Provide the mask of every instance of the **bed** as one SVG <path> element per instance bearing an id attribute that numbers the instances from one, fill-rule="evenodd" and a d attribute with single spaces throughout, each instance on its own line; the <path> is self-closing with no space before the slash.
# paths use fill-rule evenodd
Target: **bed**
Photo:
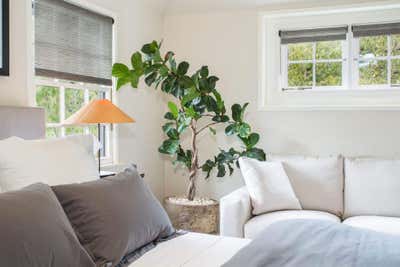
<path id="1" fill-rule="evenodd" d="M 242 248 L 251 242 L 247 239 L 225 237 L 196 233 L 187 233 L 170 240 L 160 243 L 131 264 L 128 267 L 174 267 L 183 266 L 187 267 L 204 266 L 212 267 L 220 266 L 227 261 Z M 45 114 L 44 110 L 40 108 L 22 107 L 10 107 L 0 106 L 0 121 L 2 125 L 0 128 L 0 140 L 13 136 L 17 136 L 26 139 L 42 139 L 45 135 Z"/>

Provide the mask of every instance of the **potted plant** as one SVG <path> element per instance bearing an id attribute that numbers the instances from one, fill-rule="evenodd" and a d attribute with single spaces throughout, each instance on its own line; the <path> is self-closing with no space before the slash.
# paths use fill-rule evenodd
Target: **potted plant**
<path id="1" fill-rule="evenodd" d="M 243 156 L 257 159 L 261 161 L 265 161 L 265 154 L 263 150 L 256 147 L 260 137 L 257 133 L 252 132 L 251 127 L 244 119 L 244 114 L 248 104 L 234 104 L 231 108 L 231 116 L 228 115 L 224 102 L 216 87 L 219 78 L 210 74 L 207 66 L 203 66 L 192 74 L 188 75 L 189 63 L 185 61 L 177 63 L 173 52 L 169 51 L 162 58 L 160 50 L 161 44 L 154 41 L 143 46 L 141 50 L 134 53 L 131 58 L 131 67 L 120 63 L 113 64 L 112 75 L 117 78 L 117 90 L 129 83 L 133 88 L 137 88 L 139 82 L 142 77 L 148 86 L 152 86 L 173 97 L 176 101 L 168 103 L 168 111 L 164 117 L 166 122 L 162 127 L 167 139 L 159 146 L 159 152 L 171 156 L 174 164 L 179 164 L 188 171 L 188 186 L 186 197 L 182 198 L 176 197 L 170 197 L 166 199 L 166 208 L 175 227 L 194 231 L 207 232 L 216 232 L 218 213 L 218 203 L 212 199 L 196 198 L 196 181 L 199 171 L 203 171 L 208 179 L 213 169 L 217 170 L 216 177 L 224 177 L 227 173 L 232 174 L 239 158 Z M 230 148 L 226 150 L 221 149 L 216 156 L 200 164 L 199 159 L 198 136 L 204 131 L 208 131 L 212 134 L 216 134 L 215 125 L 225 125 L 225 135 L 236 136 L 243 142 L 243 149 L 239 151 L 234 148 Z M 190 148 L 182 147 L 182 134 L 189 130 L 191 134 Z"/>

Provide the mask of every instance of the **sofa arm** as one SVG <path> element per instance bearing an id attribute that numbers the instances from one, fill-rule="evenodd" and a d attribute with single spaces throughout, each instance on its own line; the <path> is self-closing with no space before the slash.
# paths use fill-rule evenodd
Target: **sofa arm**
<path id="1" fill-rule="evenodd" d="M 239 237 L 242 238 L 244 237 L 244 226 L 247 221 L 251 218 L 251 204 L 249 195 L 245 186 L 235 191 L 220 199 L 220 234 L 223 236 Z"/>

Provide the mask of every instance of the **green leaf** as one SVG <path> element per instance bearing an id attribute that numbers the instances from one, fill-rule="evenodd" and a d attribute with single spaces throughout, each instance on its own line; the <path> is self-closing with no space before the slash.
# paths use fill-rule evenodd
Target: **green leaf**
<path id="1" fill-rule="evenodd" d="M 215 76 L 212 76 L 208 78 L 208 82 L 209 86 L 211 89 L 215 89 L 216 85 L 216 83 L 219 79 L 219 78 Z"/>
<path id="2" fill-rule="evenodd" d="M 232 119 L 237 122 L 241 122 L 241 113 L 242 109 L 240 105 L 238 104 L 234 104 L 231 109 L 232 111 Z"/>
<path id="3" fill-rule="evenodd" d="M 226 135 L 230 136 L 236 133 L 236 124 L 232 124 L 228 125 L 225 129 L 225 131 Z"/>
<path id="4" fill-rule="evenodd" d="M 209 128 L 210 132 L 214 135 L 216 135 L 216 130 L 214 128 L 210 127 Z"/>
<path id="5" fill-rule="evenodd" d="M 208 77 L 209 73 L 209 71 L 208 66 L 202 66 L 200 72 L 201 77 L 204 78 Z"/>
<path id="6" fill-rule="evenodd" d="M 214 88 L 213 93 L 215 97 L 216 98 L 218 111 L 223 111 L 224 109 L 224 102 L 223 102 L 220 94 L 219 94 Z"/>
<path id="7" fill-rule="evenodd" d="M 164 59 L 165 63 L 167 61 L 175 55 L 172 51 L 168 51 L 165 55 Z"/>
<path id="8" fill-rule="evenodd" d="M 138 69 L 141 70 L 143 69 L 143 65 L 142 56 L 140 52 L 137 52 L 133 54 L 131 58 L 131 63 L 134 69 Z"/>
<path id="9" fill-rule="evenodd" d="M 182 62 L 178 65 L 177 74 L 178 72 L 178 74 L 183 76 L 184 75 L 187 73 L 189 67 L 189 63 L 185 61 L 184 61 Z"/>
<path id="10" fill-rule="evenodd" d="M 179 84 L 180 82 L 181 87 L 186 88 L 194 88 L 194 84 L 193 80 L 188 76 L 186 75 L 184 76 L 179 79 Z"/>
<path id="11" fill-rule="evenodd" d="M 170 122 L 166 123 L 166 124 L 162 126 L 163 132 L 167 134 L 170 130 L 175 128 L 175 124 L 173 122 Z"/>
<path id="12" fill-rule="evenodd" d="M 131 72 L 131 78 L 130 83 L 131 81 L 131 86 L 134 88 L 138 88 L 139 78 L 140 77 L 136 72 L 132 71 Z"/>
<path id="13" fill-rule="evenodd" d="M 193 118 L 193 119 L 197 119 L 199 118 L 199 114 L 195 111 L 193 107 L 192 106 L 188 108 L 185 108 L 185 112 L 187 116 Z"/>
<path id="14" fill-rule="evenodd" d="M 173 128 L 171 129 L 167 132 L 167 136 L 171 139 L 175 140 L 179 140 L 179 134 L 177 130 Z"/>
<path id="15" fill-rule="evenodd" d="M 249 104 L 250 103 L 245 103 L 241 109 L 240 116 L 240 121 L 243 121 L 244 115 L 246 109 Z"/>
<path id="16" fill-rule="evenodd" d="M 174 118 L 177 119 L 179 114 L 179 110 L 175 103 L 171 102 L 168 102 L 168 107 Z"/>
<path id="17" fill-rule="evenodd" d="M 213 97 L 209 95 L 208 95 L 203 99 L 205 100 L 205 104 L 207 108 L 208 111 L 211 112 L 217 112 L 218 106 L 217 108 L 217 103 Z"/>
<path id="18" fill-rule="evenodd" d="M 164 141 L 162 145 L 159 148 L 159 152 L 165 154 L 173 155 L 176 154 L 179 148 L 179 140 L 173 140 L 169 139 L 165 141 Z"/>
<path id="19" fill-rule="evenodd" d="M 165 119 L 170 120 L 175 120 L 175 119 L 174 115 L 170 112 L 167 112 L 164 116 Z"/>
<path id="20" fill-rule="evenodd" d="M 129 75 L 129 69 L 126 65 L 119 63 L 115 63 L 112 68 L 112 76 L 119 78 L 123 78 Z"/>
<path id="21" fill-rule="evenodd" d="M 168 74 L 169 70 L 166 66 L 162 65 L 159 69 L 159 72 L 162 77 L 166 77 Z"/>
<path id="22" fill-rule="evenodd" d="M 227 165 L 229 169 L 229 174 L 231 177 L 234 171 L 233 167 L 229 164 L 227 164 Z"/>
<path id="23" fill-rule="evenodd" d="M 127 77 L 118 78 L 117 83 L 117 90 L 118 90 L 123 86 L 129 83 L 131 80 L 129 76 L 128 77 L 126 76 Z"/>
<path id="24" fill-rule="evenodd" d="M 152 41 L 154 42 L 146 44 L 142 47 L 141 51 L 145 54 L 150 55 L 155 53 L 158 49 L 158 45 L 156 41 Z"/>
<path id="25" fill-rule="evenodd" d="M 248 139 L 248 143 L 246 144 L 247 148 L 252 148 L 258 143 L 260 138 L 259 134 L 255 133 L 253 133 L 249 135 Z"/>
<path id="26" fill-rule="evenodd" d="M 246 151 L 242 153 L 242 157 L 243 156 L 250 158 L 256 159 L 260 161 L 264 161 L 266 160 L 266 156 L 264 151 L 262 149 L 256 148 L 251 148 L 251 149 Z"/>
<path id="27" fill-rule="evenodd" d="M 183 98 L 181 102 L 183 106 L 184 105 L 185 105 L 190 102 L 196 98 L 197 98 L 201 95 L 200 94 L 195 88 L 190 88 L 187 93 Z"/>
<path id="28" fill-rule="evenodd" d="M 157 72 L 154 72 L 152 73 L 145 78 L 145 81 L 146 85 L 151 86 L 153 84 L 157 77 Z"/>
<path id="29" fill-rule="evenodd" d="M 202 166 L 202 171 L 207 173 L 206 178 L 206 179 L 210 177 L 210 174 L 212 170 L 216 165 L 212 160 L 207 160 Z"/>
<path id="30" fill-rule="evenodd" d="M 237 130 L 240 137 L 245 138 L 246 138 L 250 135 L 251 131 L 251 128 L 249 124 L 245 123 L 241 123 L 238 128 Z"/>
<path id="31" fill-rule="evenodd" d="M 218 170 L 217 177 L 224 177 L 226 174 L 226 170 L 224 165 L 223 164 L 219 164 L 218 166 Z"/>

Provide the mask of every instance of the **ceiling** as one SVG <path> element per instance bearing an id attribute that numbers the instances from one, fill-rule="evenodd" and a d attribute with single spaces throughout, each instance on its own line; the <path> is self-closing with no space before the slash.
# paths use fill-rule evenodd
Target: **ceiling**
<path id="1" fill-rule="evenodd" d="M 335 4 L 345 4 L 354 3 L 371 2 L 375 2 L 386 1 L 384 0 L 166 0 L 166 8 L 165 10 L 167 14 L 201 12 L 212 12 L 221 10 L 244 9 L 251 9 L 270 6 L 277 7 L 284 6 L 288 4 L 293 4 L 298 6 L 304 4 L 312 5 L 313 6 Z"/>
<path id="2" fill-rule="evenodd" d="M 292 3 L 295 2 L 307 2 L 307 0 L 169 0 L 167 6 L 167 13 L 199 12 L 214 11 L 218 10 L 246 8 L 256 8 L 261 6 Z M 319 0 L 322 2 L 329 2 L 329 0 Z"/>

